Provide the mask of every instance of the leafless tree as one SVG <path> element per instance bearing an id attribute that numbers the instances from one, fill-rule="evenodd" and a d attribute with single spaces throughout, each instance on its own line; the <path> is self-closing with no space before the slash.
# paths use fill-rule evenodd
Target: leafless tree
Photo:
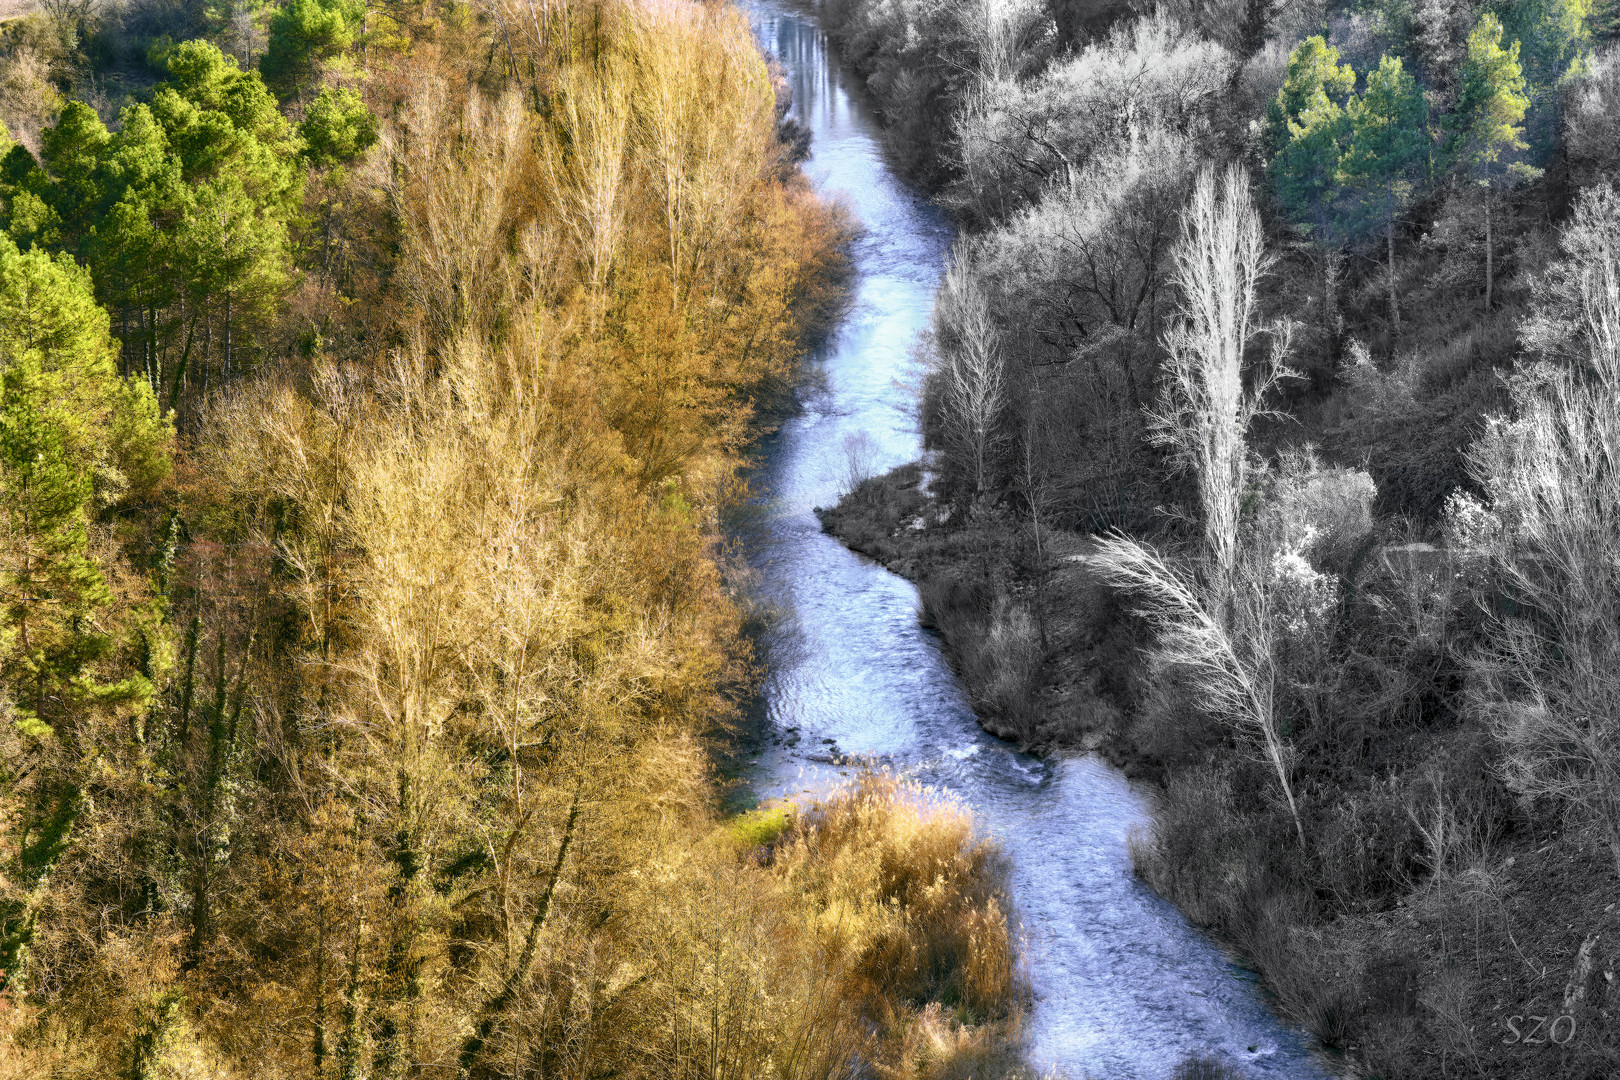
<path id="1" fill-rule="evenodd" d="M 1202 550 L 1192 566 L 1178 566 L 1144 543 L 1121 535 L 1104 538 L 1090 561 L 1105 579 L 1135 595 L 1157 633 L 1156 660 L 1191 680 L 1207 709 L 1253 740 L 1275 772 L 1302 848 L 1306 843 L 1291 780 L 1291 753 L 1277 715 L 1275 580 L 1272 544 L 1243 545 L 1239 519 L 1248 476 L 1247 430 L 1269 388 L 1285 371 L 1281 364 L 1287 334 L 1275 334 L 1271 356 L 1245 387 L 1244 362 L 1253 338 L 1263 331 L 1256 314 L 1256 286 L 1268 263 L 1246 178 L 1234 167 L 1219 185 L 1212 169 L 1202 172 L 1184 216 L 1175 280 L 1183 296 L 1181 318 L 1167 335 L 1167 380 L 1163 404 L 1153 418 L 1156 435 L 1196 477 L 1204 521 Z"/>
<path id="2" fill-rule="evenodd" d="M 934 375 L 940 387 L 941 420 L 949 446 L 965 461 L 971 477 L 975 496 L 985 493 L 992 455 L 1003 437 L 1002 424 L 1007 392 L 1005 365 L 998 333 L 972 268 L 970 258 L 959 250 L 944 276 L 937 314 L 939 345 Z"/>
<path id="3" fill-rule="evenodd" d="M 1587 231 L 1585 244 L 1565 242 L 1571 256 L 1560 269 L 1587 346 L 1587 362 L 1579 367 L 1560 367 L 1517 384 L 1515 419 L 1495 418 L 1472 454 L 1473 471 L 1488 493 L 1496 521 L 1484 530 L 1484 549 L 1510 605 L 1493 621 L 1487 647 L 1475 660 L 1473 698 L 1506 751 L 1504 770 L 1510 786 L 1527 795 L 1557 799 L 1602 829 L 1620 871 L 1620 251 L 1616 248 L 1620 202 L 1610 191 L 1588 195 L 1569 232 L 1593 225 L 1594 214 L 1605 217 L 1610 228 Z"/>
<path id="4" fill-rule="evenodd" d="M 1288 373 L 1281 363 L 1288 344 L 1286 329 L 1261 326 L 1256 309 L 1256 285 L 1270 265 L 1245 174 L 1235 167 L 1228 169 L 1219 192 L 1213 169 L 1202 172 L 1183 220 L 1183 238 L 1176 257 L 1175 283 L 1182 294 L 1182 317 L 1167 333 L 1166 389 L 1162 405 L 1152 418 L 1155 436 L 1193 473 L 1198 487 L 1208 570 L 1218 594 L 1230 595 L 1238 557 L 1240 508 L 1247 484 L 1248 462 L 1245 435 L 1267 392 Z M 1245 361 L 1254 339 L 1264 332 L 1272 337 L 1271 355 L 1245 386 Z"/>

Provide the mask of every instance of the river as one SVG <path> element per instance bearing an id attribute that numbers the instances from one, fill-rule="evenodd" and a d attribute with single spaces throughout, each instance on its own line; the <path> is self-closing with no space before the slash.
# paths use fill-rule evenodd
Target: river
<path id="1" fill-rule="evenodd" d="M 1328 1075 L 1307 1050 L 1305 1036 L 1280 1024 L 1249 975 L 1133 875 L 1127 851 L 1128 833 L 1148 820 L 1145 802 L 1117 772 L 1093 756 L 1031 757 L 982 732 L 933 635 L 919 627 L 915 587 L 823 534 L 813 509 L 837 501 L 852 437 L 878 472 L 919 457 L 910 348 L 929 319 L 932 297 L 953 234 L 947 219 L 893 176 L 881 152 L 879 124 L 810 16 L 758 2 L 747 7 L 763 46 L 781 60 L 793 90 L 793 113 L 814 135 L 806 171 L 820 191 L 846 201 L 865 231 L 853 251 L 858 273 L 853 308 L 832 343 L 815 359 L 804 409 L 764 445 L 754 482 L 763 494 L 748 540 L 761 592 L 783 615 L 763 643 L 762 740 L 748 778 L 760 799 L 823 790 L 841 780 L 840 755 L 871 755 L 969 805 L 1012 857 L 1014 894 L 1027 936 L 1035 1000 L 1029 1031 L 1031 1062 L 1070 1078 L 1161 1080 L 1192 1054 L 1217 1057 L 1253 1078 L 1308 1080 Z"/>

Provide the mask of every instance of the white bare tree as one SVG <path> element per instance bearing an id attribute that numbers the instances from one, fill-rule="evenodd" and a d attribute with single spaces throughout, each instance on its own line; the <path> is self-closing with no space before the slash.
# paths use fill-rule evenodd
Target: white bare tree
<path id="1" fill-rule="evenodd" d="M 1473 664 L 1472 697 L 1505 750 L 1504 777 L 1521 794 L 1557 799 L 1602 831 L 1620 872 L 1620 196 L 1606 187 L 1586 196 L 1564 238 L 1568 258 L 1561 268 L 1572 319 L 1586 338 L 1586 363 L 1562 367 L 1517 385 L 1514 419 L 1495 418 L 1472 453 L 1473 470 L 1488 494 L 1500 528 L 1486 530 L 1485 550 L 1509 604 L 1498 603 L 1486 647 Z"/>
<path id="2" fill-rule="evenodd" d="M 1254 743 L 1275 772 L 1302 848 L 1305 838 L 1291 779 L 1292 755 L 1277 714 L 1275 553 L 1265 542 L 1245 546 L 1240 530 L 1242 501 L 1248 484 L 1247 431 L 1267 392 L 1286 371 L 1280 363 L 1287 346 L 1287 333 L 1259 323 L 1255 287 L 1269 265 L 1245 175 L 1232 167 L 1219 183 L 1213 170 L 1203 170 L 1183 218 L 1183 235 L 1176 257 L 1176 283 L 1182 296 L 1180 318 L 1165 337 L 1168 354 L 1164 400 L 1152 419 L 1155 434 L 1194 475 L 1201 503 L 1204 544 L 1191 565 L 1176 565 L 1149 546 L 1121 534 L 1102 539 L 1090 561 L 1105 579 L 1135 595 L 1157 633 L 1156 658 L 1188 679 L 1207 709 Z M 1271 353 L 1245 385 L 1245 361 L 1256 336 L 1271 335 Z"/>
<path id="3" fill-rule="evenodd" d="M 1256 286 L 1270 265 L 1245 173 L 1231 166 L 1219 186 L 1212 168 L 1202 171 L 1183 217 L 1183 236 L 1176 256 L 1174 282 L 1182 296 L 1181 317 L 1166 334 L 1166 385 L 1162 405 L 1151 417 L 1155 436 L 1197 480 L 1208 573 L 1218 595 L 1230 596 L 1239 553 L 1239 517 L 1248 477 L 1247 431 L 1269 390 L 1288 372 L 1281 363 L 1289 342 L 1286 331 L 1260 325 L 1256 308 Z M 1245 360 L 1261 333 L 1271 336 L 1271 354 L 1245 387 Z"/>
<path id="4" fill-rule="evenodd" d="M 1001 439 L 1007 390 L 1004 358 L 996 328 L 967 253 L 959 249 L 945 272 L 936 313 L 939 346 L 932 375 L 937 385 L 941 424 L 948 446 L 968 467 L 976 497 L 986 491 L 991 458 Z"/>

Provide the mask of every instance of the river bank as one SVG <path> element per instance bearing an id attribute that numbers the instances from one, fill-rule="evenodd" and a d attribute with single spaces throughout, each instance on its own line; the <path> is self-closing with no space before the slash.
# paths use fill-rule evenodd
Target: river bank
<path id="1" fill-rule="evenodd" d="M 1134 872 L 1258 971 L 1282 1014 L 1312 1031 L 1354 1077 L 1472 1076 L 1595 1079 L 1617 1074 L 1615 963 L 1606 944 L 1620 929 L 1608 861 L 1520 809 L 1516 832 L 1502 836 L 1489 859 L 1467 845 L 1491 792 L 1423 808 L 1402 787 L 1365 774 L 1307 780 L 1316 801 L 1332 782 L 1342 802 L 1308 812 L 1309 851 L 1300 853 L 1271 801 L 1262 764 L 1233 745 L 1230 732 L 1204 721 L 1145 665 L 1146 628 L 1085 566 L 1091 538 L 1057 529 L 1035 536 L 1028 523 L 983 511 L 971 521 L 955 516 L 928 493 L 923 466 L 913 462 L 864 481 L 818 515 L 830 536 L 917 584 L 919 623 L 937 634 L 987 733 L 1059 759 L 1074 752 L 1095 751 L 1151 793 L 1154 824 L 1131 839 Z M 1415 730 L 1393 753 L 1443 754 L 1460 773 L 1484 749 L 1475 733 Z M 1395 895 L 1354 902 L 1348 881 L 1377 874 L 1399 874 L 1408 884 Z M 1547 1037 L 1552 1022 L 1561 1023 L 1559 1044 Z M 1539 1025 L 1537 1043 L 1523 1041 Z"/>
<path id="2" fill-rule="evenodd" d="M 921 626 L 938 634 L 987 732 L 1035 751 L 1074 749 L 1096 751 L 1133 778 L 1150 776 L 1158 760 L 1137 746 L 1125 726 L 1131 710 L 1131 667 L 1139 652 L 1131 618 L 1084 566 L 1090 538 L 1062 530 L 1043 530 L 1038 537 L 1029 525 L 992 515 L 966 524 L 946 516 L 927 492 L 924 467 L 914 462 L 863 482 L 819 516 L 824 528 L 847 546 L 912 581 L 919 589 Z"/>

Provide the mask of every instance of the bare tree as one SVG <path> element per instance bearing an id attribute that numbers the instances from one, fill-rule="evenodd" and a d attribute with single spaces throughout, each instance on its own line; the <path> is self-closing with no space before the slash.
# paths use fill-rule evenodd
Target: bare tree
<path id="1" fill-rule="evenodd" d="M 1208 572 L 1219 595 L 1230 595 L 1238 557 L 1240 509 L 1247 483 L 1246 433 L 1266 394 L 1287 372 L 1281 362 L 1288 346 L 1287 330 L 1260 326 L 1256 310 L 1256 286 L 1270 265 L 1245 173 L 1235 167 L 1228 168 L 1220 192 L 1212 168 L 1201 173 L 1183 220 L 1183 237 L 1176 258 L 1175 283 L 1182 295 L 1181 319 L 1167 333 L 1166 389 L 1162 406 L 1152 417 L 1154 434 L 1195 477 L 1199 495 Z M 1245 359 L 1256 336 L 1268 331 L 1272 339 L 1271 355 L 1245 388 Z"/>
<path id="2" fill-rule="evenodd" d="M 1306 843 L 1291 780 L 1292 751 L 1283 736 L 1276 709 L 1275 614 L 1262 560 L 1245 561 L 1245 575 L 1224 611 L 1211 601 L 1208 586 L 1190 569 L 1175 566 L 1154 549 L 1131 538 L 1116 535 L 1103 538 L 1089 561 L 1113 584 L 1134 593 L 1157 634 L 1153 658 L 1187 678 L 1208 711 L 1255 741 L 1277 777 L 1302 849 Z"/>
<path id="3" fill-rule="evenodd" d="M 879 471 L 878 460 L 880 448 L 876 440 L 865 430 L 847 434 L 842 442 L 844 457 L 842 472 L 838 478 L 843 495 L 852 493 L 868 480 L 877 475 Z"/>
<path id="4" fill-rule="evenodd" d="M 1482 546 L 1511 605 L 1493 621 L 1486 649 L 1475 659 L 1472 697 L 1505 750 L 1504 771 L 1508 784 L 1525 795 L 1556 798 L 1602 830 L 1620 871 L 1620 335 L 1620 228 L 1620 200 L 1608 190 L 1587 195 L 1564 239 L 1571 256 L 1560 269 L 1587 345 L 1587 362 L 1579 368 L 1562 367 L 1516 386 L 1516 419 L 1495 418 L 1472 454 L 1473 470 L 1489 495 L 1499 528 L 1486 528 Z"/>
<path id="5" fill-rule="evenodd" d="M 975 498 L 985 492 L 991 457 L 1002 437 L 1001 423 L 1006 402 L 1005 366 L 998 334 L 968 257 L 959 250 L 944 275 L 936 318 L 940 346 L 933 375 L 940 387 L 940 418 L 948 445 L 965 463 L 972 479 Z"/>
<path id="6" fill-rule="evenodd" d="M 1091 561 L 1106 580 L 1136 595 L 1157 633 L 1156 659 L 1190 679 L 1209 711 L 1255 741 L 1276 775 L 1302 848 L 1306 843 L 1291 780 L 1291 755 L 1278 718 L 1272 545 L 1241 543 L 1240 520 L 1248 473 L 1247 429 L 1268 391 L 1285 372 L 1281 364 L 1287 334 L 1274 332 L 1271 356 L 1245 387 L 1244 361 L 1254 337 L 1267 330 L 1256 319 L 1256 284 L 1269 265 L 1245 175 L 1233 167 L 1218 186 L 1213 169 L 1202 172 L 1183 218 L 1183 237 L 1176 258 L 1176 282 L 1182 294 L 1181 318 L 1165 337 L 1169 355 L 1164 402 L 1153 418 L 1156 437 L 1174 450 L 1180 462 L 1195 475 L 1203 514 L 1203 548 L 1192 566 L 1179 567 L 1142 542 L 1120 535 L 1102 539 Z"/>
<path id="7" fill-rule="evenodd" d="M 576 73 L 569 75 L 574 83 L 558 111 L 558 139 L 545 141 L 541 163 L 550 186 L 557 192 L 565 221 L 574 238 L 592 295 L 602 288 L 619 247 L 626 210 L 626 158 L 630 135 L 626 89 L 621 79 L 589 79 Z"/>

